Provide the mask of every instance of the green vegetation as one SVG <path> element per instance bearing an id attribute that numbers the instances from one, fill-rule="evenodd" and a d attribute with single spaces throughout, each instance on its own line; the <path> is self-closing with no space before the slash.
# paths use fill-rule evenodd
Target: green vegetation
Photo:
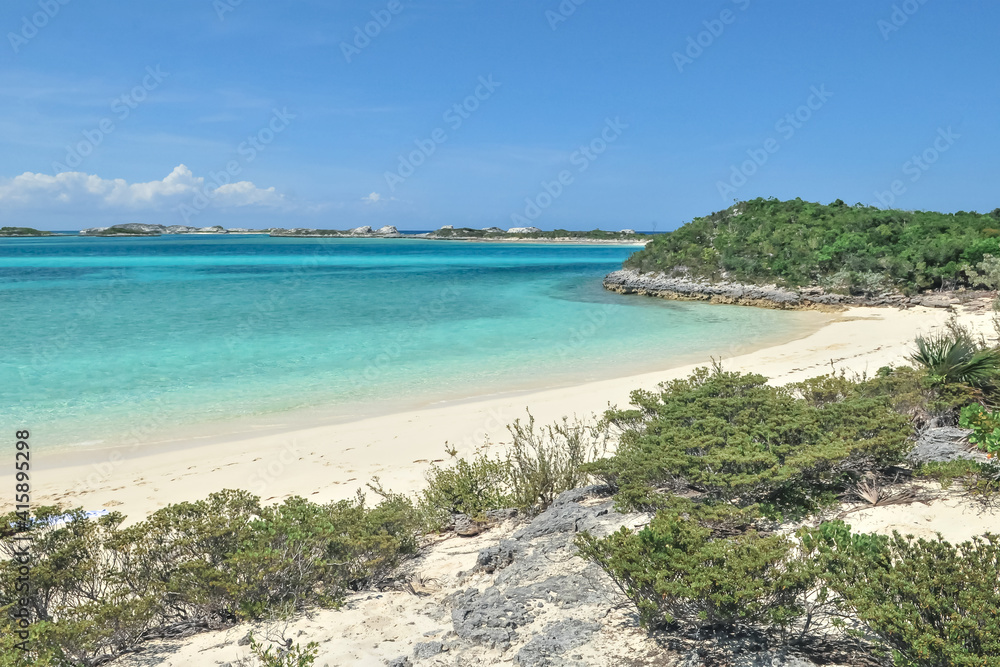
<path id="1" fill-rule="evenodd" d="M 507 427 L 513 438 L 505 456 L 492 458 L 485 454 L 477 455 L 471 462 L 461 458 L 450 468 L 433 467 L 428 475 L 428 484 L 422 493 L 420 506 L 431 526 L 439 529 L 447 524 L 452 514 L 465 514 L 477 521 L 483 521 L 488 510 L 515 508 L 526 514 L 540 512 L 550 505 L 559 493 L 585 485 L 590 480 L 583 467 L 607 453 L 607 430 L 566 418 L 555 424 L 538 427 L 529 412 L 527 422 L 517 420 Z"/>
<path id="2" fill-rule="evenodd" d="M 475 238 L 498 239 L 508 238 L 529 239 L 570 239 L 593 240 L 634 240 L 639 241 L 647 239 L 649 235 L 638 233 L 627 233 L 599 230 L 581 231 L 563 230 L 543 231 L 531 233 L 508 234 L 504 231 L 489 231 L 480 229 L 464 228 L 456 228 L 454 229 L 441 229 L 431 232 L 431 236 L 437 238 Z"/>
<path id="3" fill-rule="evenodd" d="M 965 428 L 971 429 L 972 433 L 969 437 L 969 441 L 984 451 L 991 457 L 1000 455 L 1000 412 L 994 411 L 988 411 L 979 404 L 971 404 L 962 409 L 959 425 Z"/>
<path id="4" fill-rule="evenodd" d="M 156 231 L 148 231 L 129 227 L 119 226 L 112 226 L 103 230 L 89 233 L 90 236 L 115 236 L 119 235 L 140 236 L 161 236 L 160 232 Z"/>
<path id="5" fill-rule="evenodd" d="M 315 662 L 318 653 L 319 643 L 310 641 L 305 648 L 288 640 L 284 646 L 266 646 L 250 633 L 249 637 L 250 657 L 237 660 L 236 667 L 311 667 Z"/>
<path id="6" fill-rule="evenodd" d="M 953 546 L 942 540 L 914 540 L 910 537 L 854 534 L 841 522 L 828 522 L 815 529 L 802 532 L 802 544 L 818 563 L 821 583 L 830 590 L 838 607 L 860 621 L 864 632 L 875 637 L 892 652 L 895 665 L 930 667 L 1000 666 L 1000 588 L 996 579 L 1000 571 L 1000 537 L 991 535 Z"/>
<path id="7" fill-rule="evenodd" d="M 279 505 L 261 507 L 258 498 L 242 491 L 223 491 L 198 502 L 169 505 L 134 526 L 123 527 L 124 516 L 116 513 L 90 520 L 79 510 L 65 514 L 53 507 L 38 508 L 33 515 L 34 557 L 31 594 L 21 603 L 15 591 L 18 565 L 12 559 L 13 541 L 3 541 L 6 559 L 0 565 L 0 628 L 0 665 L 68 666 L 93 664 L 130 650 L 150 638 L 227 625 L 241 620 L 269 618 L 280 610 L 289 613 L 312 605 L 337 606 L 349 592 L 378 585 L 388 578 L 401 560 L 415 553 L 423 527 L 411 502 L 399 496 L 387 496 L 378 506 L 368 507 L 362 499 L 319 505 L 294 497 Z M 8 613 L 26 606 L 35 636 L 29 654 L 14 650 L 13 622 Z M 15 515 L 0 518 L 4 525 L 15 525 Z"/>
<path id="8" fill-rule="evenodd" d="M 806 595 L 814 586 L 815 574 L 803 560 L 793 560 L 794 543 L 785 536 L 764 536 L 746 528 L 750 514 L 725 503 L 699 503 L 674 497 L 669 501 L 670 507 L 659 511 L 650 525 L 636 533 L 624 529 L 600 541 L 585 533 L 577 539 L 581 555 L 598 563 L 639 610 L 641 623 L 646 627 L 698 633 L 708 630 L 734 630 L 737 626 L 787 629 L 806 614 Z"/>
<path id="9" fill-rule="evenodd" d="M 26 227 L 0 227 L 0 237 L 13 236 L 53 236 L 52 232 L 39 230 Z"/>
<path id="10" fill-rule="evenodd" d="M 662 272 L 712 280 L 726 279 L 749 283 L 771 283 L 791 287 L 820 285 L 832 291 L 870 295 L 894 289 L 910 292 L 934 288 L 977 287 L 997 288 L 1000 275 L 996 258 L 1000 256 L 1000 208 L 989 214 L 962 212 L 951 214 L 920 211 L 883 210 L 859 204 L 850 207 L 839 200 L 827 206 L 799 200 L 784 201 L 757 198 L 685 224 L 674 232 L 655 237 L 652 243 L 626 261 L 624 266 L 644 272 Z"/>
<path id="11" fill-rule="evenodd" d="M 920 466 L 914 471 L 916 477 L 938 481 L 945 489 L 958 481 L 969 495 L 980 500 L 989 505 L 996 505 L 997 498 L 1000 497 L 1000 466 L 996 462 L 982 463 L 967 459 L 958 459 L 953 461 L 928 463 Z"/>
<path id="12" fill-rule="evenodd" d="M 907 418 L 894 411 L 888 398 L 867 395 L 849 382 L 832 379 L 788 387 L 771 387 L 764 376 L 734 374 L 717 369 L 700 369 L 691 377 L 666 383 L 659 392 L 633 392 L 633 409 L 609 411 L 605 419 L 622 431 L 617 454 L 585 468 L 618 490 L 618 504 L 631 509 L 655 509 L 664 497 L 660 488 L 693 488 L 712 500 L 731 502 L 743 507 L 762 503 L 773 511 L 798 508 L 812 509 L 833 499 L 834 495 L 865 472 L 898 462 L 906 452 L 910 430 Z"/>
<path id="13" fill-rule="evenodd" d="M 927 370 L 932 382 L 938 384 L 965 384 L 979 390 L 990 389 L 1000 369 L 1000 351 L 989 348 L 982 348 L 968 335 L 947 332 L 927 337 L 921 336 L 916 337 L 917 351 L 911 358 L 917 365 Z"/>
<path id="14" fill-rule="evenodd" d="M 822 377 L 786 387 L 770 387 L 762 376 L 728 373 L 717 367 L 663 385 L 659 392 L 634 392 L 632 409 L 608 411 L 606 421 L 622 433 L 615 455 L 583 467 L 614 487 L 618 505 L 628 509 L 657 510 L 651 524 L 636 533 L 625 529 L 600 539 L 583 532 L 577 539 L 580 555 L 600 565 L 635 607 L 644 626 L 689 637 L 750 631 L 805 647 L 817 633 L 828 639 L 853 635 L 901 665 L 931 667 L 950 665 L 1000 665 L 1000 587 L 1000 538 L 992 536 L 955 546 L 945 542 L 853 534 L 839 521 L 789 535 L 772 534 L 775 519 L 804 516 L 867 479 L 886 480 L 890 466 L 901 464 L 914 423 L 926 422 L 933 415 L 950 420 L 985 392 L 968 384 L 969 374 L 882 368 L 871 378 Z M 1000 494 L 1000 466 L 964 461 L 919 466 L 914 475 L 948 484 L 959 480 L 967 491 L 989 502 Z M 991 389 L 996 371 L 990 371 L 983 386 Z"/>

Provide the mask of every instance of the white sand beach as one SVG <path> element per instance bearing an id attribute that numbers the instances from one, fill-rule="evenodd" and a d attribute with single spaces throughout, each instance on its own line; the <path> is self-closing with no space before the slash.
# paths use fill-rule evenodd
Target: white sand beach
<path id="1" fill-rule="evenodd" d="M 227 488 L 248 489 L 270 503 L 297 494 L 318 502 L 349 498 L 376 476 L 386 488 L 407 493 L 420 490 L 430 463 L 447 461 L 446 445 L 457 449 L 458 456 L 467 456 L 486 442 L 501 448 L 508 438 L 506 425 L 529 411 L 543 424 L 568 416 L 600 415 L 610 404 L 627 405 L 631 391 L 688 374 L 694 367 L 712 362 L 707 358 L 700 364 L 569 387 L 441 404 L 421 409 L 321 426 L 274 428 L 263 434 L 224 435 L 184 442 L 41 456 L 34 463 L 34 505 L 59 503 L 88 510 L 113 509 L 136 521 L 169 503 L 202 498 L 211 492 Z M 833 317 L 829 324 L 801 339 L 721 361 L 727 369 L 762 373 L 777 383 L 787 383 L 835 371 L 872 374 L 883 365 L 903 364 L 913 348 L 913 336 L 943 327 L 953 314 L 975 329 L 993 335 L 989 310 L 915 308 L 907 310 L 855 307 Z M 1 478 L 8 487 L 14 482 L 7 470 Z"/>

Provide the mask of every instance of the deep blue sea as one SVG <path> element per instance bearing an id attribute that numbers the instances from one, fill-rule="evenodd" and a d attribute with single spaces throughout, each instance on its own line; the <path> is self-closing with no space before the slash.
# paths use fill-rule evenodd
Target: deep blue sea
<path id="1" fill-rule="evenodd" d="M 608 293 L 600 279 L 638 248 L 618 246 L 472 243 L 407 239 L 300 239 L 234 235 L 137 238 L 0 238 L 0 408 L 4 431 L 30 427 L 33 441 L 51 447 L 115 444 L 153 439 L 173 429 L 212 427 L 304 409 L 333 419 L 370 412 L 386 412 L 444 400 L 621 376 L 714 356 L 727 357 L 768 342 L 791 339 L 816 328 L 823 319 L 818 314 L 682 303 Z"/>

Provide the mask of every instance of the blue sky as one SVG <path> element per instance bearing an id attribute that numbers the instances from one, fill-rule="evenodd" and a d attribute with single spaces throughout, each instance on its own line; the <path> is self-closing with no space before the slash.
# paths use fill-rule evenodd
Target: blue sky
<path id="1" fill-rule="evenodd" d="M 8 0 L 0 12 L 0 223 L 64 230 L 124 222 L 204 225 L 346 228 L 362 225 L 425 229 L 446 225 L 507 228 L 525 222 L 544 228 L 671 229 L 690 219 L 756 196 L 871 203 L 914 209 L 989 211 L 999 206 L 1000 91 L 999 4 L 985 0 L 827 0 L 718 0 L 687 3 L 581 0 L 526 2 L 367 0 L 352 2 L 233 0 L 191 0 L 90 3 L 79 0 Z"/>

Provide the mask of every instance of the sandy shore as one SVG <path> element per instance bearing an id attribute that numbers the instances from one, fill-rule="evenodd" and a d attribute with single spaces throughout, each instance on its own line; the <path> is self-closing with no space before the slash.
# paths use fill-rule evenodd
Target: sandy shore
<path id="1" fill-rule="evenodd" d="M 135 520 L 169 503 L 198 499 L 223 488 L 244 488 L 273 503 L 293 494 L 320 501 L 348 498 L 376 475 L 388 489 L 404 492 L 419 490 L 431 462 L 447 460 L 446 443 L 457 448 L 459 456 L 467 456 L 488 441 L 500 446 L 509 439 L 505 426 L 529 409 L 542 424 L 565 416 L 599 414 L 611 404 L 626 405 L 631 390 L 654 387 L 662 381 L 688 374 L 695 364 L 664 371 L 564 388 L 445 404 L 424 409 L 322 426 L 183 443 L 179 446 L 140 447 L 88 452 L 72 459 L 64 455 L 36 459 L 33 465 L 33 505 L 60 503 L 90 510 L 115 509 Z M 787 383 L 838 370 L 872 374 L 881 366 L 903 363 L 912 350 L 914 335 L 940 329 L 953 314 L 945 309 L 852 308 L 812 335 L 801 339 L 723 361 L 728 369 L 763 373 L 777 383 Z M 960 312 L 960 320 L 985 333 L 992 334 L 989 312 Z M 0 477 L 3 488 L 14 488 L 9 466 Z"/>

